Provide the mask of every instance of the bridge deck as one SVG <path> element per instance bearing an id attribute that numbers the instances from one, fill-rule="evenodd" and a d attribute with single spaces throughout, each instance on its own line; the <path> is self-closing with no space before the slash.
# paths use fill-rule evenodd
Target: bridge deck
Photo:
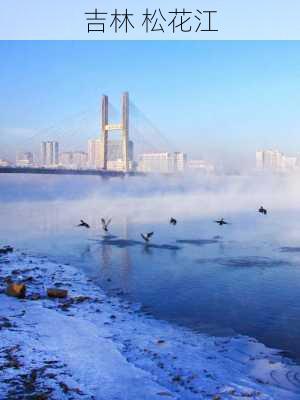
<path id="1" fill-rule="evenodd" d="M 137 175 L 144 175 L 143 173 L 135 172 L 128 172 L 126 173 L 122 171 L 98 170 L 89 169 L 83 170 L 85 169 L 79 170 L 72 169 L 52 168 L 47 168 L 25 167 L 0 167 L 0 173 L 35 174 L 71 175 L 84 175 L 89 176 L 112 177 L 121 177 Z"/>

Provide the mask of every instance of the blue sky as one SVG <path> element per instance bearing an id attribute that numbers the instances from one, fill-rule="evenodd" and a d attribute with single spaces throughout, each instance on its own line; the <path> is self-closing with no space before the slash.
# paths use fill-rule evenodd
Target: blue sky
<path id="1" fill-rule="evenodd" d="M 255 148 L 267 147 L 278 148 L 285 152 L 293 154 L 300 152 L 299 117 L 300 91 L 300 42 L 274 41 L 171 41 L 106 41 L 39 41 L 31 42 L 22 41 L 18 42 L 0 42 L 0 110 L 0 131 L 1 157 L 6 153 L 11 155 L 17 150 L 28 150 L 42 139 L 58 138 L 64 149 L 85 149 L 86 139 L 98 135 L 99 109 L 100 96 L 104 93 L 109 95 L 112 103 L 119 106 L 121 92 L 128 89 L 132 101 L 148 116 L 175 148 L 188 152 L 193 157 L 201 157 L 233 163 L 253 159 Z"/>

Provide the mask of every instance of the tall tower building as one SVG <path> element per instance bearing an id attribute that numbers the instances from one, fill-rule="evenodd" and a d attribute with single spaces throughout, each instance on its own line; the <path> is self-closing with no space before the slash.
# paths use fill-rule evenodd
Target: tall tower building
<path id="1" fill-rule="evenodd" d="M 53 144 L 53 163 L 54 165 L 58 165 L 59 161 L 59 143 L 55 141 L 56 142 L 52 142 Z"/>
<path id="2" fill-rule="evenodd" d="M 55 141 L 45 141 L 47 142 L 42 142 L 41 147 L 41 164 L 44 166 L 53 166 L 58 165 L 59 161 L 59 143 Z"/>
<path id="3" fill-rule="evenodd" d="M 90 139 L 88 142 L 88 164 L 89 168 L 98 169 L 102 168 L 104 167 L 103 148 L 103 143 L 102 139 Z"/>
<path id="4" fill-rule="evenodd" d="M 259 169 L 263 169 L 264 167 L 264 151 L 258 150 L 260 151 L 256 151 L 256 168 Z"/>
<path id="5" fill-rule="evenodd" d="M 42 142 L 41 145 L 41 153 L 40 162 L 42 166 L 46 165 L 46 142 Z"/>

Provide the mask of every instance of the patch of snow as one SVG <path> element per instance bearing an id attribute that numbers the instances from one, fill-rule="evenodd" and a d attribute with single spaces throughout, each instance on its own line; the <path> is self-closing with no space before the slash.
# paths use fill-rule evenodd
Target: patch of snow
<path id="1" fill-rule="evenodd" d="M 281 355 L 278 351 L 268 348 L 254 339 L 242 336 L 231 338 L 218 338 L 196 333 L 163 321 L 159 321 L 142 313 L 135 307 L 121 298 L 108 296 L 81 272 L 69 265 L 60 265 L 41 257 L 17 253 L 0 257 L 0 398 L 23 399 L 37 398 L 44 399 L 144 400 L 169 398 L 189 400 L 210 399 L 225 399 L 295 400 L 300 399 L 300 367 Z M 6 282 L 10 279 L 14 281 L 21 280 L 28 286 L 25 300 L 9 297 L 5 294 Z M 51 299 L 46 296 L 46 287 L 66 288 L 70 293 L 66 299 Z"/>

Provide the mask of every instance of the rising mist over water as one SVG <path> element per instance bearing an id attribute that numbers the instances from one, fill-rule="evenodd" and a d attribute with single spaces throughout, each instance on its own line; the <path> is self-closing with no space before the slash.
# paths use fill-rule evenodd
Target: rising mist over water
<path id="1" fill-rule="evenodd" d="M 57 200 L 87 201 L 93 206 L 106 207 L 107 212 L 117 216 L 133 216 L 145 219 L 158 220 L 173 213 L 182 218 L 190 218 L 194 216 L 217 215 L 229 213 L 248 211 L 263 204 L 272 211 L 284 209 L 288 210 L 300 208 L 299 199 L 300 191 L 298 175 L 277 175 L 209 176 L 199 175 L 165 176 L 155 175 L 144 177 L 134 177 L 103 179 L 99 177 L 75 176 L 59 176 L 3 174 L 0 177 L 0 199 L 2 203 Z"/>

